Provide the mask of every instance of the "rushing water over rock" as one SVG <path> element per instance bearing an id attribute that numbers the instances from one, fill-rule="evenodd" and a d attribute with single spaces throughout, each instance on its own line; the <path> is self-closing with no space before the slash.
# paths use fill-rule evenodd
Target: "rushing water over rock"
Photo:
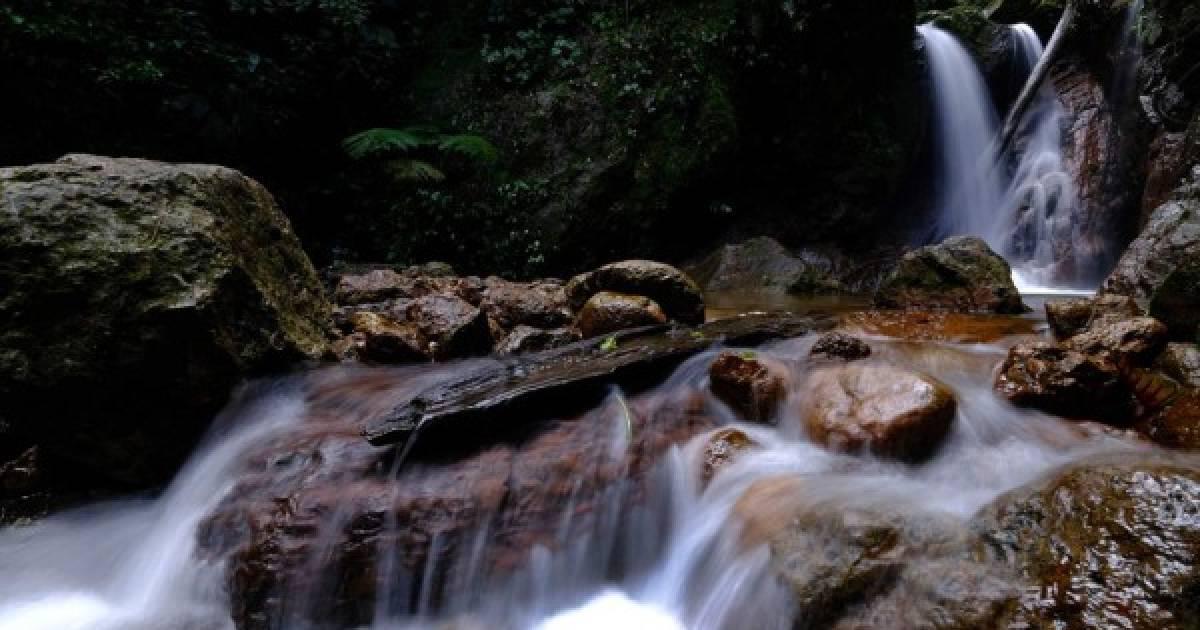
<path id="1" fill-rule="evenodd" d="M 0 533 L 0 628 L 7 630 L 183 628 L 253 628 L 534 628 L 548 630 L 612 627 L 621 624 L 654 630 L 792 627 L 794 620 L 826 617 L 828 565 L 781 565 L 766 544 L 798 514 L 817 519 L 867 514 L 899 514 L 900 520 L 960 529 L 988 501 L 1052 468 L 1095 452 L 1140 448 L 1120 439 L 1097 435 L 1043 414 L 1011 408 L 991 390 L 992 374 L 1012 337 L 994 338 L 1021 330 L 1020 319 L 978 319 L 980 326 L 964 327 L 934 319 L 922 324 L 938 328 L 918 343 L 878 334 L 871 318 L 847 318 L 845 327 L 867 338 L 875 352 L 864 362 L 930 375 L 952 391 L 959 404 L 950 432 L 932 458 L 920 464 L 827 450 L 805 437 L 801 384 L 822 359 L 809 358 L 815 335 L 769 344 L 754 351 L 789 367 L 791 387 L 773 426 L 740 424 L 726 406 L 705 392 L 713 351 L 694 356 L 657 388 L 629 399 L 616 390 L 602 405 L 578 418 L 555 421 L 504 444 L 433 457 L 414 452 L 411 461 L 397 462 L 394 447 L 372 447 L 360 436 L 361 421 L 426 386 L 472 368 L 472 363 L 398 369 L 330 369 L 251 389 L 226 413 L 216 433 L 169 489 L 158 499 L 102 505 Z M 752 446 L 706 479 L 704 462 L 710 435 L 721 424 L 738 428 Z M 780 484 L 796 484 L 783 513 L 768 501 L 765 512 L 747 497 Z M 840 527 L 802 539 L 838 550 L 835 560 L 853 557 Z"/>
<path id="2" fill-rule="evenodd" d="M 1045 291 L 1052 287 L 1093 287 L 1103 270 L 1092 269 L 1089 261 L 1076 260 L 1073 243 L 1080 238 L 1081 212 L 1072 178 L 1065 167 L 1062 155 L 1064 111 L 1052 87 L 1043 87 L 1025 118 L 1014 166 L 1010 168 L 1007 156 L 996 156 L 994 144 L 999 127 L 986 83 L 970 53 L 951 35 L 932 25 L 918 27 L 926 45 L 934 91 L 938 154 L 935 239 L 963 233 L 978 236 L 1007 258 L 1014 269 L 1014 280 L 1023 291 Z M 1011 27 L 1015 50 L 1014 69 L 1021 77 L 1028 75 L 1043 53 L 1043 45 L 1031 27 L 1021 24 Z"/>

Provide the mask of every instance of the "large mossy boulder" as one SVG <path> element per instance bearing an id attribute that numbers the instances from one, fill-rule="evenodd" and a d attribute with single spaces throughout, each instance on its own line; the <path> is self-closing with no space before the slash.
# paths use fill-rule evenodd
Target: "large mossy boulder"
<path id="1" fill-rule="evenodd" d="M 89 473 L 142 485 L 165 481 L 191 449 L 239 380 L 321 356 L 326 350 L 330 310 L 317 275 L 283 214 L 264 187 L 232 170 L 217 166 L 168 164 L 142 160 L 70 155 L 55 163 L 0 169 L 0 374 L 0 424 L 9 434 L 2 439 L 36 444 L 54 456 L 82 464 Z"/>
<path id="2" fill-rule="evenodd" d="M 1005 627 L 1060 628 L 1126 628 L 1132 630 L 1169 630 L 1195 628 L 1200 618 L 1196 595 L 1200 590 L 1200 518 L 1196 517 L 1200 496 L 1200 471 L 1189 461 L 1139 461 L 1133 457 L 1149 458 L 1145 454 L 1081 462 L 1057 473 L 1047 479 L 999 498 L 976 519 L 976 526 L 992 556 L 1016 569 L 1025 580 L 1024 590 Z"/>
<path id="3" fill-rule="evenodd" d="M 947 239 L 940 244 L 918 248 L 904 255 L 893 272 L 884 280 L 875 296 L 875 302 L 879 307 L 920 310 L 1015 314 L 1027 311 L 1013 282 L 1009 264 L 978 237 L 956 236 Z"/>

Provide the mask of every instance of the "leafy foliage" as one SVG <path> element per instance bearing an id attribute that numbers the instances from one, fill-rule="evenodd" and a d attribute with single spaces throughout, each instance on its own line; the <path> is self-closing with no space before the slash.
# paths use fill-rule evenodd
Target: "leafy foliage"
<path id="1" fill-rule="evenodd" d="M 399 129 L 387 128 L 374 128 L 352 135 L 343 141 L 343 148 L 352 159 L 391 158 L 386 161 L 387 171 L 398 181 L 438 182 L 446 178 L 444 171 L 428 161 L 409 155 L 423 150 L 430 153 L 455 154 L 483 164 L 494 164 L 498 159 L 498 150 L 482 136 L 467 134 L 443 134 L 431 127 L 413 126 Z"/>

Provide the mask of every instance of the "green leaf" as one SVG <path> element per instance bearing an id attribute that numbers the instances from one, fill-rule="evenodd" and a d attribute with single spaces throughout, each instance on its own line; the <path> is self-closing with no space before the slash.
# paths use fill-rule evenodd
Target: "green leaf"
<path id="1" fill-rule="evenodd" d="M 386 167 L 389 173 L 398 181 L 419 182 L 439 182 L 445 180 L 445 174 L 440 170 L 431 164 L 422 160 L 412 159 L 397 159 L 387 162 Z"/>
<path id="2" fill-rule="evenodd" d="M 349 156 L 354 159 L 400 154 L 406 153 L 418 148 L 429 145 L 433 142 L 428 129 L 420 127 L 409 127 L 402 129 L 380 128 L 370 129 L 353 135 L 343 140 L 342 146 Z"/>
<path id="3" fill-rule="evenodd" d="M 609 337 L 604 340 L 600 346 L 601 351 L 610 352 L 616 350 L 618 343 L 616 337 Z"/>
<path id="4" fill-rule="evenodd" d="M 481 136 L 465 134 L 443 136 L 439 139 L 438 148 L 443 151 L 453 152 L 478 161 L 489 164 L 495 163 L 498 159 L 499 153 L 495 146 Z"/>

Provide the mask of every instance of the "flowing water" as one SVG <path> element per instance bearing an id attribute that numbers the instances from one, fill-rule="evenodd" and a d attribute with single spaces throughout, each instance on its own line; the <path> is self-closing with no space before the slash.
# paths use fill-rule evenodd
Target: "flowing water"
<path id="1" fill-rule="evenodd" d="M 641 491 L 631 481 L 635 466 L 623 462 L 633 443 L 653 430 L 635 410 L 674 391 L 703 391 L 712 352 L 691 359 L 657 389 L 627 401 L 618 391 L 577 426 L 588 434 L 586 453 L 556 456 L 614 466 L 607 483 L 591 485 L 592 463 L 560 478 L 541 475 L 528 486 L 565 485 L 554 536 L 528 544 L 511 570 L 486 569 L 488 552 L 512 532 L 503 518 L 484 517 L 460 545 L 434 534 L 427 546 L 455 550 L 410 571 L 382 557 L 378 560 L 371 628 L 489 627 L 552 630 L 627 627 L 665 630 L 786 627 L 803 614 L 775 578 L 766 546 L 744 542 L 737 504 L 756 483 L 779 478 L 807 480 L 809 509 L 827 514 L 866 507 L 964 521 L 998 494 L 1027 482 L 1056 466 L 1098 451 L 1144 448 L 1100 434 L 1088 433 L 1063 420 L 1009 406 L 991 390 L 993 371 L 1014 339 L 986 335 L 915 342 L 861 331 L 875 350 L 872 361 L 911 368 L 942 380 L 960 402 L 952 432 L 931 461 L 914 466 L 860 454 L 834 454 L 807 439 L 794 406 L 806 394 L 796 385 L 775 426 L 739 425 L 760 447 L 724 469 L 706 485 L 699 474 L 707 433 L 663 451 L 647 474 Z M 0 530 L 0 630 L 231 628 L 225 566 L 230 558 L 197 553 L 197 527 L 219 504 L 253 492 L 252 485 L 237 485 L 260 457 L 306 435 L 306 419 L 318 407 L 356 413 L 365 408 L 384 408 L 416 390 L 475 363 L 404 369 L 331 369 L 258 386 L 244 392 L 217 423 L 218 428 L 162 497 L 101 505 L 47 519 L 35 526 Z M 282 628 L 321 628 L 320 605 L 346 586 L 317 582 L 295 583 L 281 594 Z M 766 345 L 756 351 L 788 364 L 797 383 L 814 367 L 807 357 L 813 336 Z M 339 536 L 356 506 L 352 483 L 344 482 L 345 495 L 322 510 L 325 536 Z M 314 574 L 340 545 L 327 540 L 302 547 Z M 704 402 L 720 422 L 733 423 L 735 417 L 714 398 Z M 322 450 L 322 454 L 354 466 L 354 450 Z M 286 477 L 291 454 L 261 469 Z M 420 484 L 423 464 L 405 464 L 413 484 Z M 431 585 L 437 575 L 454 583 L 439 595 Z M 403 527 L 393 517 L 383 527 L 403 534 Z M 457 485 L 470 478 L 470 468 L 453 476 Z M 1030 325 L 1013 319 L 1004 330 Z"/>
<path id="2" fill-rule="evenodd" d="M 918 28 L 925 42 L 934 94 L 938 160 L 936 169 L 935 228 L 932 241 L 958 234 L 978 235 L 1013 265 L 1015 283 L 1024 293 L 1093 288 L 1105 271 L 1075 257 L 1073 243 L 1084 237 L 1079 226 L 1085 224 L 1073 179 L 1066 169 L 1062 153 L 1065 111 L 1052 87 L 1044 85 L 1022 123 L 1015 159 L 996 155 L 994 146 L 1000 126 L 986 82 L 970 53 L 953 36 L 930 24 Z M 1011 26 L 1014 48 L 1013 71 L 1024 80 L 1044 52 L 1039 36 L 1026 24 Z"/>

